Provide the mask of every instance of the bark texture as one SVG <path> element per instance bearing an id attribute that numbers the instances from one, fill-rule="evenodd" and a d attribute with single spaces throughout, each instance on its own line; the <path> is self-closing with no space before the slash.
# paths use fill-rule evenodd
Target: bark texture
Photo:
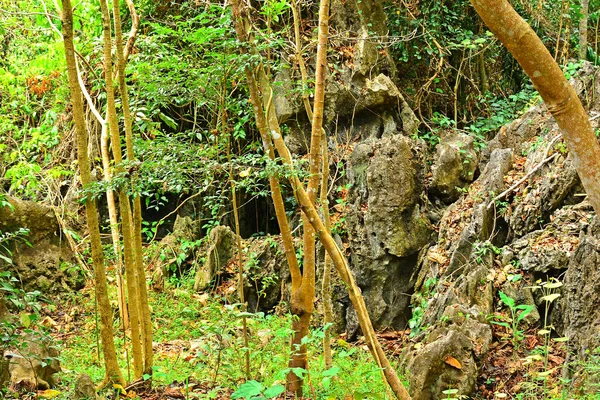
<path id="1" fill-rule="evenodd" d="M 112 328 L 113 324 L 112 317 L 112 310 L 108 296 L 108 288 L 100 235 L 98 213 L 95 200 L 88 197 L 85 206 L 93 258 L 96 295 L 100 317 L 100 328 L 106 374 L 105 379 L 106 383 L 126 384 L 118 366 Z M 75 55 L 75 49 L 73 39 L 73 19 L 72 6 L 70 0 L 62 0 L 63 10 L 63 23 L 62 27 L 70 88 L 73 107 L 73 117 L 75 125 L 77 139 L 78 157 L 82 183 L 85 188 L 92 183 L 91 168 L 87 150 L 88 146 L 88 140 L 81 89 L 78 83 L 78 76 Z"/>

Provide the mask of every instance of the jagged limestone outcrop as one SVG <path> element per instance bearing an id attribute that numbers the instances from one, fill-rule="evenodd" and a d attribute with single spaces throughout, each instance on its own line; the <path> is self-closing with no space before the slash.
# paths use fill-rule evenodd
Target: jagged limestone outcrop
<path id="1" fill-rule="evenodd" d="M 423 191 L 423 175 L 425 164 L 418 143 L 402 135 L 395 135 L 358 144 L 350 157 L 348 165 L 348 178 L 352 186 L 348 194 L 349 210 L 347 217 L 352 269 L 361 288 L 375 326 L 400 328 L 406 325 L 409 300 L 406 294 L 411 292 L 413 284 L 411 279 L 418 252 L 429 241 L 432 228 L 426 215 L 423 211 L 424 202 L 420 195 Z M 351 310 L 347 318 L 349 332 L 355 333 L 357 326 Z"/>
<path id="2" fill-rule="evenodd" d="M 83 274 L 79 267 L 69 267 L 75 263 L 73 253 L 62 229 L 53 210 L 43 205 L 30 201 L 25 201 L 14 198 L 9 199 L 12 208 L 7 206 L 0 208 L 0 232 L 14 232 L 21 228 L 29 229 L 29 234 L 25 237 L 26 241 L 15 241 L 12 245 L 12 265 L 0 264 L 0 270 L 11 270 L 19 277 L 24 289 L 28 291 L 39 290 L 45 294 L 51 294 L 81 289 L 85 282 Z"/>
<path id="3" fill-rule="evenodd" d="M 474 180 L 476 171 L 478 164 L 478 155 L 476 151 L 473 138 L 461 132 L 452 132 L 443 136 L 436 148 L 436 153 L 434 163 L 432 167 L 432 179 L 429 187 L 430 193 L 441 200 L 445 203 L 451 203 L 455 201 L 460 197 L 461 191 L 470 183 Z"/>
<path id="4" fill-rule="evenodd" d="M 210 231 L 209 238 L 209 246 L 206 255 L 206 262 L 202 265 L 197 265 L 194 288 L 196 291 L 206 289 L 217 276 L 223 274 L 227 265 L 234 255 L 234 246 L 236 242 L 236 236 L 229 227 L 223 226 L 217 226 Z"/>
<path id="5" fill-rule="evenodd" d="M 4 358 L 9 360 L 9 371 L 11 387 L 16 389 L 39 390 L 45 390 L 55 386 L 55 380 L 54 375 L 61 371 L 59 360 L 59 353 L 58 349 L 50 344 L 46 339 L 38 337 L 31 337 L 20 342 L 20 348 L 10 351 L 4 352 Z"/>

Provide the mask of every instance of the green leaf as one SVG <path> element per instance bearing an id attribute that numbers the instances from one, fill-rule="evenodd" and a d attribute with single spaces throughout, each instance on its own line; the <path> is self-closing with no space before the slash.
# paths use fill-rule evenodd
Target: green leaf
<path id="1" fill-rule="evenodd" d="M 269 388 L 265 391 L 264 391 L 263 395 L 268 399 L 276 397 L 281 394 L 285 391 L 285 386 L 281 385 L 274 385 Z"/>
<path id="2" fill-rule="evenodd" d="M 20 315 L 20 319 L 22 324 L 25 328 L 29 328 L 31 324 L 31 319 L 29 314 L 25 312 L 21 312 Z"/>
<path id="3" fill-rule="evenodd" d="M 241 385 L 231 396 L 232 399 L 236 399 L 243 398 L 248 400 L 253 397 L 261 394 L 265 388 L 263 384 L 254 380 L 250 380 Z"/>
<path id="4" fill-rule="evenodd" d="M 510 308 L 514 308 L 515 304 L 515 300 L 505 294 L 501 291 L 499 293 L 499 296 L 502 302 L 508 306 Z"/>
<path id="5" fill-rule="evenodd" d="M 336 367 L 333 367 L 329 369 L 324 371 L 323 371 L 322 375 L 326 377 L 331 377 L 336 376 L 339 371 L 340 371 L 340 368 Z"/>
<path id="6" fill-rule="evenodd" d="M 516 309 L 520 309 L 524 310 L 520 313 L 519 314 L 517 318 L 517 323 L 522 320 L 529 314 L 533 311 L 534 307 L 535 306 L 529 305 L 520 305 L 516 307 L 518 308 Z"/>

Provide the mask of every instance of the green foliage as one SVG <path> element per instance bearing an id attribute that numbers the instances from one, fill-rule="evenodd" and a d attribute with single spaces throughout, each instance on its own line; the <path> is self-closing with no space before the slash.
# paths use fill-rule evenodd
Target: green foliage
<path id="1" fill-rule="evenodd" d="M 413 298 L 412 310 L 412 314 L 411 318 L 408 322 L 408 326 L 411 331 L 410 336 L 413 337 L 419 334 L 423 329 L 423 318 L 431 300 L 435 294 L 434 290 L 437 284 L 437 279 L 429 277 L 425 283 L 423 291 L 415 294 Z"/>
<path id="2" fill-rule="evenodd" d="M 254 380 L 250 380 L 241 385 L 231 396 L 232 399 L 239 399 L 254 400 L 275 398 L 285 391 L 285 386 L 281 385 L 274 385 L 270 387 L 266 387 L 262 384 Z"/>
<path id="3" fill-rule="evenodd" d="M 512 342 L 514 347 L 518 348 L 520 341 L 524 338 L 523 331 L 519 329 L 520 322 L 529 314 L 534 310 L 535 306 L 533 305 L 527 305 L 523 304 L 517 305 L 514 299 L 508 296 L 500 290 L 498 294 L 503 304 L 504 304 L 510 309 L 511 316 L 507 318 L 497 315 L 492 316 L 491 323 L 507 328 L 512 333 Z"/>

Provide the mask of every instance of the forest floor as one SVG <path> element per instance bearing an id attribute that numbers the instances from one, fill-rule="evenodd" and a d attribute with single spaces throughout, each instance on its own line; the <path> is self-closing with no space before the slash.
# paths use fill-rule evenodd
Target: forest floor
<path id="1" fill-rule="evenodd" d="M 106 399 L 269 399 L 285 399 L 282 393 L 288 369 L 291 317 L 287 314 L 242 313 L 238 304 L 229 304 L 226 298 L 212 293 L 194 293 L 192 277 L 169 282 L 162 292 L 150 292 L 150 303 L 153 315 L 154 366 L 151 389 L 144 389 L 141 381 L 125 388 L 113 387 L 103 389 L 100 394 Z M 561 346 L 550 348 L 546 357 L 542 352 L 539 333 L 534 330 L 522 333 L 518 341 L 513 341 L 503 326 L 494 325 L 495 340 L 480 370 L 475 399 L 600 399 L 600 395 L 572 396 L 570 383 L 560 379 L 566 355 Z M 76 380 L 82 374 L 88 374 L 95 383 L 102 382 L 103 374 L 93 288 L 87 285 L 83 290 L 69 295 L 61 302 L 46 308 L 44 320 L 61 352 L 60 358 L 62 370 L 56 390 L 19 396 L 23 399 L 43 398 L 70 399 Z M 307 340 L 310 371 L 306 378 L 305 397 L 312 399 L 392 399 L 366 346 L 362 342 L 348 343 L 343 335 L 333 338 L 333 368 L 325 369 L 322 348 L 323 329 L 315 326 Z M 379 333 L 379 338 L 395 364 L 399 361 L 400 353 L 410 339 L 408 331 Z M 122 369 L 128 382 L 133 382 L 129 355 L 125 349 L 123 329 L 117 326 L 119 315 L 116 302 L 113 306 L 115 321 L 115 338 Z M 244 370 L 244 349 L 241 322 L 244 316 L 248 319 L 251 371 L 248 379 Z M 586 369 L 592 374 L 600 369 L 597 361 Z M 449 389 L 446 399 L 458 400 Z M 539 366 L 543 359 L 546 363 L 541 376 Z"/>
<path id="2" fill-rule="evenodd" d="M 154 325 L 153 338 L 154 352 L 153 390 L 141 390 L 139 385 L 133 385 L 120 395 L 118 389 L 105 390 L 102 394 L 108 398 L 173 399 L 229 399 L 253 390 L 258 393 L 246 398 L 284 398 L 268 395 L 282 390 L 288 370 L 287 363 L 290 351 L 289 345 L 291 319 L 289 315 L 271 315 L 242 313 L 238 304 L 228 304 L 226 299 L 212 294 L 199 294 L 193 292 L 193 278 L 166 285 L 164 292 L 149 292 Z M 334 359 L 332 369 L 325 370 L 321 343 L 324 335 L 322 328 L 316 328 L 308 338 L 310 373 L 307 377 L 307 397 L 323 399 L 383 399 L 388 397 L 381 373 L 374 363 L 366 346 L 361 343 L 348 343 L 341 337 L 333 339 Z M 94 382 L 102 382 L 103 374 L 92 287 L 87 287 L 56 307 L 51 313 L 53 338 L 61 345 L 61 369 L 58 399 L 68 399 L 77 378 L 82 373 L 88 374 Z M 241 323 L 242 315 L 247 317 L 250 335 L 249 346 L 251 364 L 250 385 L 241 386 L 247 380 L 244 371 L 244 352 Z M 122 369 L 128 382 L 134 380 L 128 364 L 129 356 L 124 349 L 123 332 L 121 328 L 114 333 Z M 388 335 L 390 349 L 399 348 L 394 337 Z M 116 322 L 118 317 L 117 305 L 113 304 Z"/>

